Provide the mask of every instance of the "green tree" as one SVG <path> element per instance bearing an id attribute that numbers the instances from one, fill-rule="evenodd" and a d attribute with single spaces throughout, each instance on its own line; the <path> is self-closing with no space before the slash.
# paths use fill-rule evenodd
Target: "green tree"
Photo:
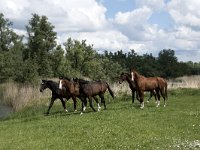
<path id="1" fill-rule="evenodd" d="M 77 40 L 72 40 L 70 37 L 64 44 L 66 52 L 66 58 L 69 62 L 71 67 L 74 71 L 73 75 L 87 76 L 88 68 L 87 66 L 94 61 L 94 60 L 96 53 L 96 52 L 91 45 L 87 45 L 86 42 L 86 40 L 82 40 L 81 42 Z"/>
<path id="2" fill-rule="evenodd" d="M 18 77 L 22 74 L 22 69 L 21 67 L 23 63 L 22 54 L 24 47 L 23 42 L 22 44 L 23 37 L 16 34 L 12 29 L 12 22 L 11 22 L 7 19 L 5 19 L 3 14 L 0 13 L 0 72 L 1 76 L 0 77 L 0 81 L 2 82 L 6 80 L 11 79 L 18 81 Z"/>
<path id="3" fill-rule="evenodd" d="M 39 76 L 47 77 L 48 76 L 53 76 L 52 67 L 50 64 L 50 57 L 51 53 L 49 52 L 52 52 L 56 46 L 56 32 L 53 31 L 54 27 L 49 21 L 48 23 L 48 18 L 45 16 L 40 16 L 36 14 L 33 14 L 33 16 L 26 27 L 28 36 L 28 41 L 26 50 L 24 52 L 24 59 L 30 59 L 28 58 L 35 59 L 38 67 L 38 72 Z"/>
<path id="4" fill-rule="evenodd" d="M 165 49 L 161 51 L 160 50 L 158 58 L 159 68 L 162 72 L 162 76 L 170 78 L 176 77 L 178 76 L 177 72 L 178 68 L 178 61 L 176 56 L 175 55 L 175 51 L 170 49 Z"/>

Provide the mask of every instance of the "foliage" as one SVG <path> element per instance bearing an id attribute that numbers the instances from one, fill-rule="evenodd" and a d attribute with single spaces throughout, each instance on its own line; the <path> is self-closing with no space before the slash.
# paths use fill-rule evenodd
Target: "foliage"
<path id="1" fill-rule="evenodd" d="M 171 49 L 164 49 L 159 52 L 158 57 L 154 57 L 151 53 L 149 54 L 139 55 L 132 49 L 127 53 L 121 50 L 114 52 L 110 52 L 106 51 L 102 54 L 98 54 L 96 50 L 84 40 L 80 41 L 69 38 L 62 45 L 58 45 L 56 41 L 57 37 L 57 33 L 54 31 L 54 27 L 48 20 L 47 16 L 40 16 L 34 13 L 26 26 L 27 36 L 25 40 L 23 36 L 17 35 L 12 29 L 12 23 L 9 19 L 5 19 L 3 14 L 0 14 L 0 83 L 10 79 L 19 82 L 29 82 L 34 83 L 39 78 L 49 78 L 62 76 L 77 77 L 87 77 L 94 80 L 103 79 L 110 81 L 115 81 L 121 72 L 128 72 L 130 68 L 134 68 L 142 74 L 146 76 L 161 76 L 167 78 L 173 78 L 185 75 L 196 75 L 200 74 L 200 64 L 191 62 L 179 62 L 175 55 L 175 51 Z"/>
<path id="2" fill-rule="evenodd" d="M 24 59 L 36 59 L 37 64 L 38 68 L 38 72 L 39 76 L 45 77 L 50 76 L 50 78 L 53 74 L 52 69 L 50 65 L 51 60 L 50 59 L 50 53 L 56 46 L 56 32 L 53 31 L 54 27 L 54 25 L 53 27 L 49 21 L 48 23 L 48 18 L 45 16 L 40 16 L 36 14 L 33 14 L 33 16 L 29 22 L 29 25 L 26 26 L 28 37 L 27 49 L 26 50 Z"/>

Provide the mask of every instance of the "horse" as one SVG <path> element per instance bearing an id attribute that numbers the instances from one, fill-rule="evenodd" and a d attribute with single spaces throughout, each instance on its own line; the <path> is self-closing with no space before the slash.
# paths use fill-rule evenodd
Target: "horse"
<path id="1" fill-rule="evenodd" d="M 70 81 L 66 79 L 62 78 L 59 78 L 59 93 L 62 92 L 63 89 L 66 89 L 66 91 L 72 98 L 76 98 L 77 96 L 82 102 L 82 106 L 81 113 L 82 115 L 84 110 L 85 111 L 87 103 L 86 99 L 83 97 L 81 95 L 79 91 L 79 83 L 73 82 L 75 81 Z"/>
<path id="2" fill-rule="evenodd" d="M 64 86 L 70 94 L 70 95 L 75 96 L 81 99 L 82 103 L 82 106 L 81 115 L 86 107 L 87 103 L 86 98 L 90 99 L 89 100 L 90 106 L 94 112 L 95 110 L 92 104 L 92 97 L 99 95 L 101 97 L 101 101 L 105 104 L 104 105 L 105 110 L 106 108 L 104 97 L 104 94 L 107 89 L 108 89 L 112 97 L 114 97 L 114 94 L 107 83 L 106 82 L 104 83 L 99 81 L 84 83 L 78 83 L 80 82 L 73 83 L 69 81 L 64 79 L 60 79 L 59 84 L 59 89 L 62 90 Z"/>
<path id="3" fill-rule="evenodd" d="M 135 84 L 132 80 L 131 82 L 131 75 L 128 73 L 121 73 L 120 77 L 119 78 L 119 84 L 122 84 L 123 81 L 127 81 L 132 92 L 132 103 L 134 103 L 135 93 L 136 91 L 136 97 L 138 101 L 139 99 Z M 150 90 L 150 95 L 147 101 L 148 103 L 149 101 L 154 94 L 154 96 L 156 100 L 156 94 L 154 90 L 152 90 L 151 92 Z"/>
<path id="4" fill-rule="evenodd" d="M 66 93 L 66 89 L 63 89 L 62 92 L 58 93 L 59 85 L 58 83 L 51 80 L 42 80 L 40 87 L 40 92 L 42 92 L 47 88 L 51 90 L 52 91 L 52 95 L 50 103 L 47 111 L 46 114 L 49 114 L 49 112 L 53 104 L 56 99 L 60 99 L 63 107 L 66 112 L 68 112 L 66 108 L 65 101 L 62 99 L 65 98 L 68 100 L 72 97 L 70 95 Z M 76 111 L 76 99 L 72 98 L 74 103 L 74 111 Z"/>
<path id="5" fill-rule="evenodd" d="M 79 83 L 80 87 L 80 93 L 82 93 L 82 96 L 83 94 L 85 99 L 87 96 L 90 102 L 91 97 L 93 97 L 97 95 L 100 97 L 101 101 L 104 105 L 104 109 L 106 109 L 105 99 L 104 98 L 104 93 L 106 92 L 107 88 L 109 92 L 112 97 L 114 98 L 114 93 L 111 89 L 108 83 L 104 81 L 99 80 L 93 81 L 88 81 L 81 79 L 77 79 L 74 81 L 77 81 Z"/>
<path id="6" fill-rule="evenodd" d="M 148 77 L 148 78 L 141 75 L 136 71 L 133 69 L 130 70 L 131 74 L 131 80 L 134 81 L 135 85 L 139 95 L 140 99 L 140 108 L 144 108 L 144 92 L 146 91 L 150 91 L 154 90 L 156 91 L 157 99 L 158 97 L 157 108 L 160 104 L 160 97 L 159 92 L 161 92 L 161 94 L 164 100 L 164 106 L 166 106 L 165 100 L 167 97 L 167 85 L 166 83 L 165 85 L 163 81 L 167 81 L 159 77 Z"/>

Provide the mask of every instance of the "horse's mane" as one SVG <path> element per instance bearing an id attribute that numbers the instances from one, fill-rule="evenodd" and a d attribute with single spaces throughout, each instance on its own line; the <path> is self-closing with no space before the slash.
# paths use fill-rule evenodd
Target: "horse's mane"
<path id="1" fill-rule="evenodd" d="M 90 83 L 90 81 L 79 78 L 76 78 L 72 79 L 76 82 L 78 82 L 80 84 L 86 84 Z"/>
<path id="2" fill-rule="evenodd" d="M 42 80 L 42 82 L 45 82 L 43 83 L 48 84 L 48 88 L 53 91 L 56 92 L 57 92 L 57 91 L 59 84 L 57 82 L 50 80 Z"/>

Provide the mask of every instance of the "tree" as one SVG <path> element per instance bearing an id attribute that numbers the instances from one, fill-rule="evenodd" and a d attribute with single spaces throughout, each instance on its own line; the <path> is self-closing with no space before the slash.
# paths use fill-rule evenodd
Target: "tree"
<path id="1" fill-rule="evenodd" d="M 22 66 L 23 62 L 22 56 L 22 52 L 24 48 L 24 46 L 22 42 L 23 38 L 23 36 L 20 36 L 15 33 L 12 29 L 12 21 L 11 23 L 8 19 L 4 19 L 4 15 L 0 13 L 0 59 L 0 72 L 1 76 L 0 77 L 0 81 L 2 82 L 9 79 L 18 80 L 18 76 L 20 76 L 22 70 L 22 68 L 18 66 Z"/>
<path id="2" fill-rule="evenodd" d="M 71 68 L 74 70 L 74 73 L 71 74 L 83 76 L 84 75 L 88 75 L 87 73 L 88 65 L 93 62 L 96 54 L 96 52 L 91 45 L 87 45 L 86 42 L 86 40 L 82 40 L 81 42 L 77 40 L 72 40 L 70 37 L 64 44 L 66 52 L 66 58 L 70 63 Z"/>
<path id="3" fill-rule="evenodd" d="M 178 75 L 177 73 L 178 67 L 177 67 L 178 65 L 177 56 L 176 58 L 174 50 L 169 49 L 167 50 L 165 49 L 161 51 L 160 50 L 158 58 L 159 68 L 161 70 L 162 74 L 162 76 L 170 78 L 175 77 L 179 76 Z"/>
<path id="4" fill-rule="evenodd" d="M 26 27 L 28 36 L 28 40 L 26 52 L 25 50 L 24 55 L 24 59 L 29 59 L 29 58 L 33 59 L 37 59 L 36 60 L 38 67 L 38 72 L 39 76 L 48 77 L 46 76 L 51 76 L 53 75 L 52 68 L 49 62 L 50 62 L 50 52 L 52 52 L 56 46 L 56 32 L 53 31 L 54 27 L 49 21 L 48 23 L 48 18 L 45 16 L 40 16 L 36 14 L 33 14 L 33 16 Z"/>

